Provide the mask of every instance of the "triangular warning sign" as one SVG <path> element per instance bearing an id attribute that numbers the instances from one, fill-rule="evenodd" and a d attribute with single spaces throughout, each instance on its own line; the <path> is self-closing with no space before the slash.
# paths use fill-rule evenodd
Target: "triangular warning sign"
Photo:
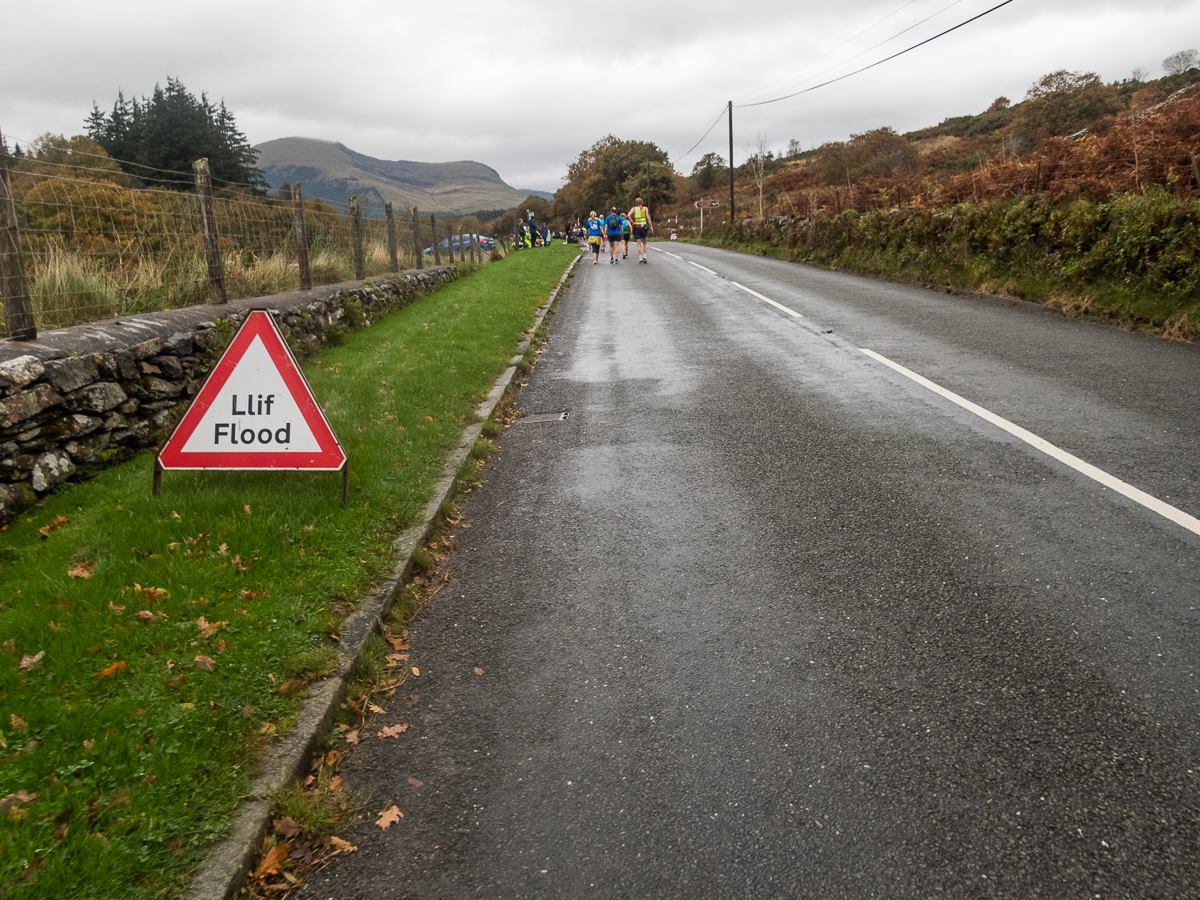
<path id="1" fill-rule="evenodd" d="M 342 469 L 347 459 L 270 313 L 264 309 L 251 311 L 158 456 L 158 465 L 163 470 L 225 469 L 230 470 L 267 470 L 284 469 L 330 471 Z"/>

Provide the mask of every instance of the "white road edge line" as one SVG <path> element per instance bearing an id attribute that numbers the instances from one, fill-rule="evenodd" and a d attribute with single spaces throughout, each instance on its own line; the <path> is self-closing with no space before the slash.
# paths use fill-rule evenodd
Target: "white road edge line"
<path id="1" fill-rule="evenodd" d="M 688 260 L 687 262 L 691 265 L 695 266 L 702 269 L 710 274 L 717 275 L 716 272 L 701 265 L 695 262 Z"/>
<path id="2" fill-rule="evenodd" d="M 1200 536 L 1200 520 L 1130 485 L 984 408 L 977 405 L 870 349 L 860 348 L 861 352 L 917 383 L 1016 437 L 1029 445 L 1110 489 Z"/>
<path id="3" fill-rule="evenodd" d="M 803 315 L 763 295 L 736 282 L 730 282 L 730 284 L 791 316 L 795 318 L 803 318 Z"/>

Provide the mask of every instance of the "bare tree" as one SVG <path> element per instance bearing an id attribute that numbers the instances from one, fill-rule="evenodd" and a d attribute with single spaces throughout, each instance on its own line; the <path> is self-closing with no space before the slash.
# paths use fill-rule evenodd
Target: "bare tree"
<path id="1" fill-rule="evenodd" d="M 1181 74 L 1196 66 L 1199 54 L 1196 49 L 1180 50 L 1164 59 L 1161 64 L 1162 68 L 1167 75 L 1174 75 Z"/>
<path id="2" fill-rule="evenodd" d="M 1136 67 L 1131 74 L 1131 80 L 1138 83 L 1142 83 L 1146 81 L 1149 75 L 1148 71 L 1140 67 Z"/>
<path id="3" fill-rule="evenodd" d="M 763 218 L 763 185 L 765 181 L 765 170 L 767 159 L 767 153 L 768 139 L 766 133 L 758 132 L 753 146 L 746 146 L 748 157 L 747 163 L 752 179 L 758 190 L 759 198 L 759 218 Z"/>
<path id="4" fill-rule="evenodd" d="M 796 139 L 794 138 L 789 140 L 786 153 L 785 155 L 789 158 L 797 156 L 802 152 L 801 143 Z"/>

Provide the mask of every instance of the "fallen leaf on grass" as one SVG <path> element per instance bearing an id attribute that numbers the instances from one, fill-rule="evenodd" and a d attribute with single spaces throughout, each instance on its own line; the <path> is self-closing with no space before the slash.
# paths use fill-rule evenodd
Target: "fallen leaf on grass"
<path id="1" fill-rule="evenodd" d="M 27 885 L 35 882 L 39 871 L 46 865 L 46 861 L 43 857 L 34 860 L 25 867 L 18 883 Z"/>
<path id="2" fill-rule="evenodd" d="M 126 661 L 122 660 L 121 659 L 97 673 L 92 677 L 95 679 L 103 679 L 127 671 L 128 665 Z"/>
<path id="3" fill-rule="evenodd" d="M 303 678 L 296 677 L 286 680 L 279 689 L 279 692 L 285 694 L 295 691 L 301 688 L 306 684 Z"/>
<path id="4" fill-rule="evenodd" d="M 228 620 L 211 623 L 207 622 L 205 618 L 202 616 L 196 620 L 196 624 L 199 630 L 201 639 L 206 639 L 214 635 L 222 628 L 228 625 Z"/>
<path id="5" fill-rule="evenodd" d="M 126 608 L 124 605 L 117 605 L 109 601 L 108 606 L 111 613 L 115 615 L 119 615 L 123 614 Z"/>
<path id="6" fill-rule="evenodd" d="M 20 717 L 14 713 L 10 715 L 10 722 L 11 728 L 15 731 L 23 729 L 27 727 L 27 723 Z"/>
<path id="7" fill-rule="evenodd" d="M 20 671 L 28 671 L 38 667 L 40 665 L 45 654 L 45 651 L 41 651 L 34 655 L 24 655 L 18 667 Z"/>
<path id="8" fill-rule="evenodd" d="M 397 737 L 409 729 L 409 725 L 406 723 L 393 726 L 387 727 L 377 733 L 377 737 L 381 739 Z"/>
<path id="9" fill-rule="evenodd" d="M 150 625 L 155 621 L 155 617 L 152 611 L 146 610 L 142 610 L 135 613 L 135 617 L 145 625 Z"/>
<path id="10" fill-rule="evenodd" d="M 336 836 L 332 836 L 329 841 L 334 848 L 335 854 L 341 852 L 351 853 L 357 851 L 357 846 L 351 844 L 347 841 Z"/>
<path id="11" fill-rule="evenodd" d="M 216 666 L 215 661 L 210 657 L 203 655 L 196 655 L 194 662 L 196 667 L 202 670 L 211 672 L 215 670 Z"/>
<path id="12" fill-rule="evenodd" d="M 375 824 L 383 830 L 387 830 L 391 825 L 396 823 L 403 817 L 403 813 L 399 810 L 397 806 L 393 806 L 379 813 L 379 818 Z"/>
<path id="13" fill-rule="evenodd" d="M 68 577 L 75 578 L 86 579 L 92 577 L 92 571 L 98 564 L 94 561 L 84 561 L 73 566 L 68 572 Z"/>
<path id="14" fill-rule="evenodd" d="M 51 533 L 61 528 L 70 521 L 68 518 L 60 515 L 54 518 L 49 524 L 45 525 L 38 529 L 44 540 Z"/>
<path id="15" fill-rule="evenodd" d="M 355 729 L 346 732 L 344 736 L 347 743 L 353 746 L 361 741 L 361 735 L 359 730 Z"/>

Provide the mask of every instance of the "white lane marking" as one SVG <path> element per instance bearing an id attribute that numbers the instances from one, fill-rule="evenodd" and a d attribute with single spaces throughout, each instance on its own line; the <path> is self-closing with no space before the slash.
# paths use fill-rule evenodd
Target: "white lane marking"
<path id="1" fill-rule="evenodd" d="M 863 353 L 928 389 L 1007 432 L 1035 448 L 1106 487 L 1124 496 L 1196 534 L 1200 535 L 1200 520 L 1122 481 L 1007 420 L 869 349 L 860 348 Z"/>
<path id="2" fill-rule="evenodd" d="M 687 262 L 692 265 L 702 269 L 710 274 L 717 275 L 716 272 L 701 265 L 695 262 L 688 260 Z"/>
<path id="3" fill-rule="evenodd" d="M 684 259 L 679 256 L 668 251 L 661 251 L 661 250 L 657 252 L 665 253 L 665 254 L 674 258 L 682 261 Z"/>
<path id="4" fill-rule="evenodd" d="M 736 282 L 730 282 L 730 284 L 795 318 L 803 318 L 801 314 L 765 296 Z"/>

